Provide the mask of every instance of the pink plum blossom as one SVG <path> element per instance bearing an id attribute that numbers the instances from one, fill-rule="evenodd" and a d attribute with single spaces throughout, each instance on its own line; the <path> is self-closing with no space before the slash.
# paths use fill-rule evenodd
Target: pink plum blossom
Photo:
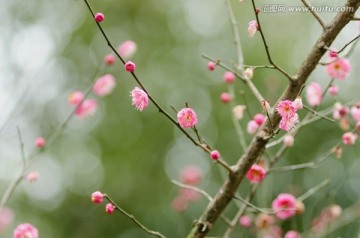
<path id="1" fill-rule="evenodd" d="M 333 78 L 343 80 L 348 76 L 351 70 L 351 66 L 349 61 L 346 59 L 342 58 L 338 58 L 337 60 L 327 65 L 326 66 L 326 70 L 330 77 Z"/>
<path id="2" fill-rule="evenodd" d="M 25 177 L 25 180 L 29 182 L 30 183 L 35 182 L 37 181 L 39 177 L 39 173 L 37 172 L 32 172 L 28 173 Z"/>
<path id="3" fill-rule="evenodd" d="M 91 199 L 93 203 L 98 204 L 102 203 L 104 198 L 104 194 L 100 193 L 102 192 L 97 191 L 91 194 Z"/>
<path id="4" fill-rule="evenodd" d="M 285 235 L 284 238 L 301 238 L 301 236 L 299 232 L 292 230 L 288 231 Z"/>
<path id="5" fill-rule="evenodd" d="M 45 147 L 46 143 L 46 141 L 44 137 L 39 137 L 35 139 L 35 146 L 39 148 L 41 148 Z"/>
<path id="6" fill-rule="evenodd" d="M 349 108 L 347 106 L 343 106 L 340 102 L 336 102 L 334 105 L 333 110 L 333 118 L 336 120 L 338 120 L 342 118 L 345 118 L 349 112 Z"/>
<path id="7" fill-rule="evenodd" d="M 116 82 L 114 77 L 110 74 L 106 74 L 98 79 L 95 83 L 93 87 L 93 92 L 98 96 L 105 96 L 111 93 L 115 87 L 116 86 Z"/>
<path id="8" fill-rule="evenodd" d="M 263 229 L 267 228 L 274 224 L 275 220 L 273 216 L 267 214 L 261 213 L 260 213 L 257 218 L 255 223 L 258 228 Z"/>
<path id="9" fill-rule="evenodd" d="M 302 98 L 301 97 L 297 97 L 293 102 L 293 106 L 295 107 L 295 110 L 299 110 L 303 108 Z"/>
<path id="10" fill-rule="evenodd" d="M 190 108 L 182 108 L 177 114 L 177 118 L 178 122 L 182 128 L 190 128 L 195 126 L 198 122 L 198 120 L 196 114 L 194 110 Z"/>
<path id="11" fill-rule="evenodd" d="M 252 120 L 248 122 L 247 127 L 247 132 L 250 134 L 255 134 L 260 127 L 258 123 L 256 121 Z"/>
<path id="12" fill-rule="evenodd" d="M 317 82 L 313 82 L 309 84 L 306 89 L 306 97 L 308 102 L 310 106 L 316 106 L 320 105 L 320 104 L 322 100 L 322 89 L 320 85 L 321 84 L 315 83 Z"/>
<path id="13" fill-rule="evenodd" d="M 84 101 L 76 108 L 75 115 L 79 117 L 79 118 L 83 118 L 94 115 L 96 111 L 97 107 L 97 103 L 95 99 L 88 99 Z"/>
<path id="14" fill-rule="evenodd" d="M 116 208 L 112 203 L 107 203 L 105 207 L 105 211 L 109 214 L 113 214 Z"/>
<path id="15" fill-rule="evenodd" d="M 358 102 L 353 106 L 351 108 L 351 114 L 353 119 L 357 122 L 359 122 L 360 120 L 360 102 Z"/>
<path id="16" fill-rule="evenodd" d="M 135 63 L 131 62 L 133 61 L 129 61 L 125 63 L 124 67 L 127 72 L 131 72 L 135 71 L 136 67 Z"/>
<path id="17" fill-rule="evenodd" d="M 174 198 L 171 204 L 174 210 L 178 211 L 176 212 L 181 212 L 185 210 L 186 210 L 186 209 L 188 205 L 188 203 L 186 199 L 181 196 L 176 196 L 178 197 Z"/>
<path id="18" fill-rule="evenodd" d="M 198 201 L 201 197 L 200 193 L 199 192 L 192 189 L 186 188 L 181 188 L 180 192 L 180 196 L 181 196 L 187 201 Z"/>
<path id="19" fill-rule="evenodd" d="M 240 226 L 247 228 L 251 227 L 252 225 L 252 220 L 250 216 L 244 215 L 245 216 L 241 216 L 239 219 L 239 222 Z"/>
<path id="20" fill-rule="evenodd" d="M 214 160 L 218 160 L 220 157 L 220 153 L 216 150 L 214 150 L 210 152 L 210 157 Z"/>
<path id="21" fill-rule="evenodd" d="M 275 213 L 276 217 L 277 217 L 284 220 L 293 216 L 296 212 L 296 199 L 293 195 L 285 193 L 281 193 L 283 194 L 279 194 L 277 198 L 273 201 L 272 206 L 272 208 Z"/>
<path id="22" fill-rule="evenodd" d="M 258 25 L 256 20 L 253 20 L 249 22 L 248 25 L 248 31 L 249 37 L 253 37 L 258 30 Z"/>
<path id="23" fill-rule="evenodd" d="M 259 165 L 255 164 L 253 164 L 249 170 L 246 175 L 246 177 L 249 181 L 249 182 L 254 184 L 259 183 L 265 178 L 265 176 L 266 172 L 264 168 Z"/>
<path id="24" fill-rule="evenodd" d="M 36 228 L 32 225 L 28 223 L 23 223 L 25 224 L 21 224 L 16 227 L 13 233 L 13 238 L 37 238 L 39 237 L 37 228 Z"/>
<path id="25" fill-rule="evenodd" d="M 130 58 L 136 53 L 137 49 L 137 45 L 134 41 L 130 40 L 126 40 L 128 41 L 124 41 L 118 48 L 118 52 L 122 58 L 123 57 L 124 59 L 128 59 Z"/>
<path id="26" fill-rule="evenodd" d="M 140 111 L 142 111 L 147 108 L 149 100 L 148 97 L 147 93 L 141 89 L 137 87 L 135 87 L 131 92 L 130 96 L 132 97 L 132 105 L 135 105 L 136 109 Z"/>
<path id="27" fill-rule="evenodd" d="M 105 18 L 104 14 L 102 13 L 96 13 L 94 19 L 95 17 L 95 21 L 99 23 L 103 21 Z"/>
<path id="28" fill-rule="evenodd" d="M 82 101 L 84 98 L 84 94 L 80 91 L 76 91 L 72 93 L 68 96 L 68 101 L 71 105 L 75 106 L 82 102 Z"/>
<path id="29" fill-rule="evenodd" d="M 276 108 L 276 110 L 281 117 L 284 118 L 289 118 L 293 117 L 296 113 L 296 109 L 293 102 L 289 100 L 286 100 L 279 102 Z"/>
<path id="30" fill-rule="evenodd" d="M 182 169 L 180 174 L 181 180 L 183 183 L 191 185 L 197 185 L 201 182 L 202 178 L 202 172 L 199 167 L 198 167 L 194 165 L 189 165 Z"/>
<path id="31" fill-rule="evenodd" d="M 225 92 L 220 95 L 220 99 L 223 103 L 227 104 L 227 103 L 231 102 L 232 98 L 232 95 L 228 93 Z"/>
<path id="32" fill-rule="evenodd" d="M 104 57 L 104 63 L 109 66 L 113 65 L 115 63 L 116 59 L 116 57 L 114 55 L 110 54 L 106 55 Z"/>
<path id="33" fill-rule="evenodd" d="M 254 121 L 260 126 L 264 123 L 265 119 L 265 116 L 262 114 L 259 113 L 257 114 L 253 117 L 253 121 Z"/>
<path id="34" fill-rule="evenodd" d="M 337 96 L 339 91 L 339 89 L 337 85 L 331 85 L 333 86 L 329 87 L 328 92 L 331 96 Z"/>
<path id="35" fill-rule="evenodd" d="M 343 144 L 347 145 L 351 145 L 355 144 L 356 141 L 358 137 L 358 135 L 352 132 L 347 132 L 343 134 L 342 139 Z"/>
<path id="36" fill-rule="evenodd" d="M 216 63 L 211 61 L 209 62 L 208 62 L 207 66 L 209 71 L 214 71 L 216 66 Z"/>
<path id="37" fill-rule="evenodd" d="M 289 131 L 295 128 L 297 125 L 299 121 L 298 114 L 293 114 L 295 115 L 289 118 L 283 117 L 280 122 L 279 124 L 279 128 L 286 131 Z"/>
<path id="38" fill-rule="evenodd" d="M 223 79 L 226 83 L 231 84 L 235 81 L 236 76 L 234 75 L 235 74 L 229 71 L 226 71 L 223 76 Z"/>

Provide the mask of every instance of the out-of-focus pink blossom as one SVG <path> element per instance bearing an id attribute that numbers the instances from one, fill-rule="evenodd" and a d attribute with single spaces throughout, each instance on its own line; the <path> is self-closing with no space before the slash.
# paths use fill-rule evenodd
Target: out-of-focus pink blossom
<path id="1" fill-rule="evenodd" d="M 75 106 L 79 104 L 84 98 L 84 94 L 80 91 L 76 91 L 72 93 L 68 96 L 68 101 L 71 105 Z"/>
<path id="2" fill-rule="evenodd" d="M 252 79 L 253 78 L 254 68 L 250 68 L 252 67 L 248 68 L 244 71 L 245 78 L 246 77 L 248 79 Z"/>
<path id="3" fill-rule="evenodd" d="M 111 93 L 115 87 L 116 86 L 116 82 L 114 77 L 110 74 L 106 74 L 98 79 L 95 83 L 93 87 L 93 91 L 96 95 L 101 96 L 105 96 Z"/>
<path id="4" fill-rule="evenodd" d="M 339 89 L 337 85 L 331 85 L 333 86 L 329 87 L 328 92 L 331 96 L 337 96 L 339 91 Z"/>
<path id="5" fill-rule="evenodd" d="M 265 229 L 269 227 L 274 224 L 275 220 L 273 216 L 266 214 L 263 213 L 259 214 L 256 220 L 255 224 L 258 228 L 263 229 Z"/>
<path id="6" fill-rule="evenodd" d="M 9 225 L 10 225 L 14 218 L 14 214 L 13 211 L 9 208 L 3 207 L 5 208 L 0 209 L 0 236 L 3 233 L 8 226 Z"/>
<path id="7" fill-rule="evenodd" d="M 185 200 L 190 201 L 197 201 L 201 198 L 201 194 L 199 192 L 192 189 L 185 188 L 181 188 L 180 192 L 180 196 L 182 196 Z"/>
<path id="8" fill-rule="evenodd" d="M 265 116 L 262 114 L 259 113 L 257 114 L 253 117 L 253 121 L 254 121 L 260 126 L 264 123 L 265 119 Z"/>
<path id="9" fill-rule="evenodd" d="M 353 119 L 357 122 L 359 122 L 360 120 L 360 102 L 358 102 L 353 106 L 351 108 L 351 114 Z"/>
<path id="10" fill-rule="evenodd" d="M 112 203 L 107 203 L 105 207 L 105 211 L 109 214 L 113 214 L 116 208 Z"/>
<path id="11" fill-rule="evenodd" d="M 232 95 L 226 92 L 225 92 L 220 95 L 220 99 L 223 103 L 227 104 L 227 103 L 231 102 L 232 98 Z"/>
<path id="12" fill-rule="evenodd" d="M 39 173 L 37 172 L 32 172 L 28 173 L 25 177 L 25 180 L 31 183 L 34 182 L 36 182 L 37 181 L 39 177 Z"/>
<path id="13" fill-rule="evenodd" d="M 118 52 L 122 58 L 123 57 L 124 59 L 128 59 L 130 58 L 136 53 L 137 49 L 137 45 L 134 41 L 130 40 L 126 40 L 128 41 L 124 41 L 118 48 Z"/>
<path id="14" fill-rule="evenodd" d="M 248 31 L 249 37 L 253 37 L 258 30 L 258 25 L 256 20 L 253 20 L 249 22 L 248 25 Z"/>
<path id="15" fill-rule="evenodd" d="M 301 238 L 301 236 L 299 232 L 292 230 L 288 231 L 285 235 L 284 238 Z"/>
<path id="16" fill-rule="evenodd" d="M 249 181 L 249 182 L 254 184 L 256 183 L 260 183 L 265 177 L 266 172 L 264 168 L 259 165 L 255 164 L 253 164 L 249 170 L 246 175 L 246 177 Z"/>
<path id="17" fill-rule="evenodd" d="M 223 76 L 223 79 L 226 83 L 231 84 L 234 82 L 236 77 L 235 74 L 229 71 L 226 71 Z"/>
<path id="18" fill-rule="evenodd" d="M 244 105 L 238 105 L 234 107 L 233 110 L 232 110 L 235 117 L 235 118 L 239 120 L 243 118 L 244 112 L 246 110 L 246 106 Z"/>
<path id="19" fill-rule="evenodd" d="M 88 99 L 84 101 L 76 108 L 75 115 L 79 117 L 79 118 L 83 118 L 94 115 L 96 111 L 97 107 L 97 103 L 95 99 Z"/>
<path id="20" fill-rule="evenodd" d="M 342 118 L 345 118 L 349 112 L 349 108 L 347 106 L 343 106 L 340 102 L 336 102 L 334 105 L 333 110 L 333 118 L 336 120 L 338 120 Z"/>
<path id="21" fill-rule="evenodd" d="M 356 140 L 358 139 L 358 135 L 352 132 L 347 132 L 343 134 L 342 139 L 343 144 L 347 145 L 351 145 L 355 144 Z"/>
<path id="22" fill-rule="evenodd" d="M 100 193 L 102 192 L 97 191 L 91 194 L 91 199 L 93 203 L 98 204 L 102 203 L 104 198 L 104 194 Z"/>
<path id="23" fill-rule="evenodd" d="M 256 121 L 252 120 L 248 122 L 247 127 L 247 132 L 250 134 L 255 134 L 260 127 L 258 123 Z"/>
<path id="24" fill-rule="evenodd" d="M 188 203 L 186 199 L 181 196 L 176 196 L 178 197 L 174 198 L 171 204 L 174 210 L 178 212 L 182 212 L 182 211 L 186 210 L 186 209 L 188 205 Z"/>
<path id="25" fill-rule="evenodd" d="M 46 143 L 46 142 L 45 138 L 41 137 L 39 137 L 35 139 L 35 145 L 36 147 L 41 148 L 45 147 Z"/>
<path id="26" fill-rule="evenodd" d="M 287 219 L 295 215 L 296 213 L 296 199 L 293 195 L 285 193 L 281 193 L 283 194 L 279 194 L 277 198 L 273 201 L 272 206 L 272 208 L 275 213 L 276 217 L 277 217 L 280 219 Z"/>
<path id="27" fill-rule="evenodd" d="M 208 62 L 207 66 L 209 71 L 214 71 L 216 66 L 216 63 L 211 61 L 209 62 Z"/>
<path id="28" fill-rule="evenodd" d="M 110 54 L 106 55 L 104 57 L 104 63 L 109 66 L 113 65 L 116 61 L 116 57 L 114 55 Z"/>
<path id="29" fill-rule="evenodd" d="M 351 70 L 351 67 L 350 62 L 346 59 L 342 58 L 338 58 L 335 62 L 329 63 L 331 64 L 326 65 L 326 70 L 330 77 L 333 78 L 343 80 L 348 76 Z"/>
<path id="30" fill-rule="evenodd" d="M 181 180 L 183 183 L 191 185 L 197 185 L 201 182 L 202 178 L 202 172 L 199 167 L 198 167 L 194 165 L 189 165 L 182 169 L 180 174 Z"/>
<path id="31" fill-rule="evenodd" d="M 290 134 L 286 134 L 284 137 L 283 142 L 285 146 L 289 147 L 293 146 L 295 138 L 294 137 L 294 136 Z"/>
<path id="32" fill-rule="evenodd" d="M 308 102 L 310 106 L 316 106 L 320 105 L 320 104 L 322 100 L 322 90 L 321 85 L 315 82 L 313 82 L 309 84 L 306 89 L 306 97 Z"/>
<path id="33" fill-rule="evenodd" d="M 36 228 L 32 225 L 28 223 L 23 223 L 25 224 L 21 224 L 16 227 L 13 233 L 13 238 L 37 238 L 39 237 L 37 228 Z"/>
<path id="34" fill-rule="evenodd" d="M 241 216 L 239 219 L 239 222 L 240 226 L 247 228 L 251 227 L 252 225 L 252 220 L 250 216 L 244 215 L 245 216 Z"/>

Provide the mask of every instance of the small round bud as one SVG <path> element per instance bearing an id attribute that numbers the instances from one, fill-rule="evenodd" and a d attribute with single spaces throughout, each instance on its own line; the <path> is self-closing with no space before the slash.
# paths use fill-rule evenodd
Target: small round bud
<path id="1" fill-rule="evenodd" d="M 96 13 L 94 19 L 95 17 L 95 21 L 99 23 L 103 21 L 105 18 L 104 14 L 102 13 Z"/>
<path id="2" fill-rule="evenodd" d="M 336 51 L 332 50 L 330 52 L 329 50 L 329 55 L 331 58 L 335 58 L 339 55 L 338 54 Z"/>
<path id="3" fill-rule="evenodd" d="M 112 214 L 115 210 L 116 207 L 111 203 L 107 203 L 105 207 L 105 211 L 109 214 Z"/>
<path id="4" fill-rule="evenodd" d="M 251 227 L 252 225 L 252 221 L 251 217 L 250 217 L 246 215 L 243 216 L 242 215 L 239 219 L 239 222 L 240 226 L 247 228 Z"/>
<path id="5" fill-rule="evenodd" d="M 113 65 L 115 63 L 116 59 L 116 57 L 114 55 L 110 54 L 106 55 L 105 55 L 104 59 L 104 63 L 109 66 Z"/>
<path id="6" fill-rule="evenodd" d="M 283 142 L 285 146 L 289 147 L 293 146 L 294 142 L 294 136 L 290 134 L 288 134 L 284 136 Z"/>
<path id="7" fill-rule="evenodd" d="M 255 11 L 257 15 L 259 13 L 262 11 L 258 8 L 257 7 Z"/>
<path id="8" fill-rule="evenodd" d="M 210 155 L 213 160 L 218 160 L 220 157 L 220 153 L 216 150 L 214 150 L 210 152 Z"/>
<path id="9" fill-rule="evenodd" d="M 35 146 L 39 148 L 41 148 L 45 147 L 46 142 L 44 138 L 43 137 L 40 137 L 36 138 L 35 142 Z"/>
<path id="10" fill-rule="evenodd" d="M 37 181 L 39 177 L 39 173 L 37 172 L 32 172 L 28 173 L 25 177 L 25 180 L 30 183 L 36 182 Z"/>
<path id="11" fill-rule="evenodd" d="M 254 68 L 247 68 L 244 73 L 244 75 L 245 75 L 247 79 L 252 79 L 254 71 Z"/>
<path id="12" fill-rule="evenodd" d="M 97 191 L 93 193 L 92 192 L 91 198 L 92 202 L 96 204 L 99 204 L 103 202 L 104 196 L 101 192 Z"/>
<path id="13" fill-rule="evenodd" d="M 228 103 L 232 100 L 232 98 L 231 94 L 225 92 L 220 95 L 220 99 L 223 103 L 227 104 Z"/>
<path id="14" fill-rule="evenodd" d="M 207 66 L 209 71 L 214 71 L 216 66 L 216 63 L 210 61 L 210 63 L 209 61 Z"/>
<path id="15" fill-rule="evenodd" d="M 226 83 L 231 84 L 234 82 L 236 77 L 235 77 L 234 73 L 233 73 L 229 71 L 228 71 L 224 73 L 223 78 L 223 79 Z"/>
<path id="16" fill-rule="evenodd" d="M 131 72 L 135 71 L 136 66 L 135 63 L 134 63 L 130 61 L 129 61 L 125 63 L 124 67 L 127 72 Z"/>
<path id="17" fill-rule="evenodd" d="M 305 210 L 305 206 L 303 202 L 298 200 L 297 199 L 295 206 L 296 210 L 296 214 L 299 215 L 303 214 Z"/>

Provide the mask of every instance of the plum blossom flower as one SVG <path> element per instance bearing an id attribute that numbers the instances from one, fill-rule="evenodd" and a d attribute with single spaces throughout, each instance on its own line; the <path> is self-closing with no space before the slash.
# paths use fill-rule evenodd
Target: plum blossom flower
<path id="1" fill-rule="evenodd" d="M 171 204 L 174 210 L 178 212 L 182 212 L 182 211 L 186 210 L 186 209 L 188 205 L 188 201 L 184 198 L 181 196 L 176 196 L 178 197 L 174 198 Z"/>
<path id="2" fill-rule="evenodd" d="M 258 25 L 256 20 L 253 20 L 249 22 L 248 25 L 248 31 L 249 37 L 253 37 L 258 30 Z"/>
<path id="3" fill-rule="evenodd" d="M 239 222 L 240 226 L 247 228 L 251 227 L 252 225 L 252 220 L 250 216 L 244 215 L 245 216 L 241 216 L 239 219 Z"/>
<path id="4" fill-rule="evenodd" d="M 194 165 L 189 165 L 182 169 L 180 174 L 181 180 L 183 183 L 191 185 L 197 185 L 201 182 L 202 178 L 202 172 L 199 167 L 198 167 Z"/>
<path id="5" fill-rule="evenodd" d="M 14 218 L 14 213 L 10 208 L 2 207 L 4 208 L 0 209 L 0 236 L 6 228 L 10 225 Z"/>
<path id="6" fill-rule="evenodd" d="M 126 40 L 128 41 L 124 41 L 118 48 L 118 52 L 122 58 L 123 57 L 124 59 L 128 59 L 130 58 L 136 53 L 137 49 L 137 45 L 134 41 L 130 40 Z"/>
<path id="7" fill-rule="evenodd" d="M 182 108 L 177 114 L 177 118 L 178 122 L 182 128 L 189 128 L 193 127 L 197 124 L 198 120 L 196 114 L 194 110 L 190 108 Z"/>
<path id="8" fill-rule="evenodd" d="M 359 122 L 360 120 L 360 102 L 356 102 L 358 103 L 355 103 L 355 105 L 351 107 L 351 114 L 353 119 L 357 122 Z"/>
<path id="9" fill-rule="evenodd" d="M 350 132 L 347 132 L 343 134 L 342 139 L 343 144 L 347 145 L 351 145 L 355 144 L 356 141 L 358 137 L 358 135 L 354 133 Z"/>
<path id="10" fill-rule="evenodd" d="M 37 181 L 39 177 L 39 173 L 37 172 L 32 172 L 28 173 L 25 177 L 25 180 L 29 182 L 30 183 L 32 183 Z"/>
<path id="11" fill-rule="evenodd" d="M 283 117 L 280 122 L 279 124 L 279 128 L 283 130 L 288 131 L 293 130 L 291 129 L 295 128 L 299 121 L 298 114 L 293 114 L 295 115 L 289 118 Z"/>
<path id="12" fill-rule="evenodd" d="M 233 111 L 233 116 L 234 114 L 235 118 L 239 120 L 243 118 L 244 112 L 246 110 L 246 106 L 244 105 L 238 105 L 234 107 L 232 111 Z"/>
<path id="13" fill-rule="evenodd" d="M 279 194 L 277 198 L 273 201 L 272 205 L 272 209 L 274 210 L 276 217 L 277 217 L 284 220 L 293 216 L 296 212 L 296 199 L 293 195 L 285 193 L 281 193 L 283 194 Z"/>
<path id="14" fill-rule="evenodd" d="M 276 108 L 276 110 L 281 117 L 284 118 L 289 118 L 293 117 L 296 113 L 296 109 L 293 102 L 289 100 L 286 100 L 279 102 Z"/>
<path id="15" fill-rule="evenodd" d="M 252 120 L 248 122 L 247 127 L 247 132 L 250 134 L 255 134 L 260 127 L 258 123 L 256 121 Z"/>
<path id="16" fill-rule="evenodd" d="M 102 192 L 97 191 L 91 194 L 91 199 L 93 203 L 98 204 L 102 203 L 104 198 L 104 194 L 100 193 Z"/>
<path id="17" fill-rule="evenodd" d="M 331 85 L 333 86 L 329 87 L 328 92 L 331 96 L 337 96 L 339 91 L 339 89 L 337 85 Z"/>
<path id="18" fill-rule="evenodd" d="M 21 224 L 16 227 L 13 233 L 13 238 L 37 238 L 39 237 L 37 228 L 36 228 L 32 225 L 28 223 L 23 223 L 25 224 Z"/>
<path id="19" fill-rule="evenodd" d="M 254 71 L 254 68 L 250 68 L 252 67 L 248 68 L 244 71 L 244 75 L 245 75 L 247 79 L 252 79 Z"/>
<path id="20" fill-rule="evenodd" d="M 214 150 L 210 152 L 210 157 L 214 160 L 218 160 L 220 157 L 220 153 L 216 150 Z"/>
<path id="21" fill-rule="evenodd" d="M 230 102 L 231 102 L 232 98 L 232 95 L 229 93 L 224 92 L 224 94 L 223 92 L 220 96 L 220 100 L 224 103 L 226 104 Z"/>
<path id="22" fill-rule="evenodd" d="M 320 84 L 319 84 L 315 82 L 311 82 L 306 89 L 306 97 L 308 102 L 310 106 L 316 106 L 320 105 L 320 104 L 322 100 L 322 90 Z"/>
<path id="23" fill-rule="evenodd" d="M 131 61 L 127 61 L 124 66 L 124 68 L 127 72 L 131 72 L 135 71 L 136 67 L 136 64 Z"/>
<path id="24" fill-rule="evenodd" d="M 249 183 L 257 184 L 255 183 L 260 183 L 265 177 L 266 172 L 264 168 L 259 165 L 255 164 L 253 165 L 252 165 L 248 172 L 247 171 L 246 178 L 251 182 Z"/>
<path id="25" fill-rule="evenodd" d="M 301 238 L 301 236 L 299 232 L 292 230 L 288 231 L 285 235 L 284 238 Z"/>
<path id="26" fill-rule="evenodd" d="M 209 62 L 208 62 L 207 66 L 209 71 L 214 71 L 216 66 L 216 63 L 211 61 Z"/>
<path id="27" fill-rule="evenodd" d="M 135 87 L 131 92 L 130 96 L 132 97 L 132 105 L 135 105 L 136 109 L 140 111 L 143 111 L 148 105 L 148 101 L 149 101 L 147 93 L 141 89 L 137 87 Z"/>
<path id="28" fill-rule="evenodd" d="M 349 112 L 349 108 L 348 107 L 343 105 L 339 102 L 337 102 L 334 104 L 333 113 L 333 118 L 336 120 L 338 120 L 342 118 L 345 118 Z"/>
<path id="29" fill-rule="evenodd" d="M 337 60 L 327 65 L 326 66 L 326 70 L 330 77 L 333 78 L 343 80 L 348 76 L 351 70 L 351 66 L 349 60 L 342 58 L 338 58 Z"/>
<path id="30" fill-rule="evenodd" d="M 83 118 L 94 115 L 96 111 L 97 107 L 97 103 L 95 99 L 88 99 L 84 101 L 76 108 L 75 115 L 79 117 L 79 118 Z"/>
<path id="31" fill-rule="evenodd" d="M 115 87 L 116 86 L 116 82 L 114 77 L 110 74 L 106 74 L 98 79 L 95 83 L 93 87 L 93 92 L 98 96 L 105 96 L 111 93 Z"/>
<path id="32" fill-rule="evenodd" d="M 108 54 L 104 56 L 104 63 L 109 66 L 113 65 L 115 63 L 116 59 L 116 58 L 115 56 L 111 54 Z"/>
<path id="33" fill-rule="evenodd" d="M 35 146 L 39 148 L 41 148 L 45 147 L 46 143 L 46 141 L 44 137 L 39 137 L 35 139 Z"/>
<path id="34" fill-rule="evenodd" d="M 290 134 L 286 134 L 284 137 L 283 142 L 285 146 L 289 147 L 293 146 L 295 138 L 294 137 L 294 136 Z"/>
<path id="35" fill-rule="evenodd" d="M 230 71 L 226 71 L 223 76 L 223 79 L 226 83 L 231 84 L 234 82 L 236 77 L 235 77 L 234 73 L 233 73 Z"/>
<path id="36" fill-rule="evenodd" d="M 105 207 L 105 211 L 109 214 L 113 214 L 116 208 L 112 203 L 107 203 Z"/>
<path id="37" fill-rule="evenodd" d="M 201 197 L 200 193 L 199 192 L 192 189 L 186 188 L 182 188 L 180 191 L 180 196 L 182 196 L 185 200 L 190 201 L 198 201 Z"/>
<path id="38" fill-rule="evenodd" d="M 76 91 L 72 93 L 68 96 L 68 101 L 71 105 L 75 106 L 79 104 L 84 98 L 84 94 L 80 91 Z"/>
<path id="39" fill-rule="evenodd" d="M 95 21 L 99 23 L 103 21 L 105 18 L 104 14 L 102 13 L 96 13 L 94 17 Z"/>

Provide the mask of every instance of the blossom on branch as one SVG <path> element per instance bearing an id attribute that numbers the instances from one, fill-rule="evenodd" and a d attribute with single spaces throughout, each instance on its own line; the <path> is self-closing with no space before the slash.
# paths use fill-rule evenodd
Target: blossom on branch
<path id="1" fill-rule="evenodd" d="M 190 108 L 182 108 L 177 114 L 177 118 L 178 122 L 182 128 L 189 128 L 193 127 L 197 124 L 198 120 L 196 114 L 194 110 Z"/>
<path id="2" fill-rule="evenodd" d="M 137 87 L 135 87 L 131 92 L 130 96 L 132 97 L 132 105 L 135 105 L 136 109 L 140 111 L 143 111 L 148 105 L 148 101 L 149 101 L 147 93 L 141 89 Z"/>
<path id="3" fill-rule="evenodd" d="M 281 193 L 283 194 L 279 194 L 277 198 L 273 201 L 272 206 L 272 208 L 275 213 L 276 217 L 283 220 L 287 219 L 295 215 L 296 213 L 296 199 L 293 195 L 285 193 Z"/>
<path id="4" fill-rule="evenodd" d="M 13 233 L 13 238 L 37 238 L 39 237 L 37 228 L 36 228 L 32 225 L 28 223 L 23 223 L 25 224 L 21 224 L 16 227 Z"/>
<path id="5" fill-rule="evenodd" d="M 329 63 L 331 64 L 326 65 L 326 70 L 329 76 L 336 79 L 343 80 L 348 76 L 351 70 L 351 66 L 349 60 L 343 58 L 339 58 L 335 62 Z"/>
<path id="6" fill-rule="evenodd" d="M 116 82 L 114 77 L 110 74 L 106 74 L 98 79 L 95 83 L 93 87 L 93 92 L 98 96 L 105 96 L 111 93 L 115 87 L 116 86 Z"/>

